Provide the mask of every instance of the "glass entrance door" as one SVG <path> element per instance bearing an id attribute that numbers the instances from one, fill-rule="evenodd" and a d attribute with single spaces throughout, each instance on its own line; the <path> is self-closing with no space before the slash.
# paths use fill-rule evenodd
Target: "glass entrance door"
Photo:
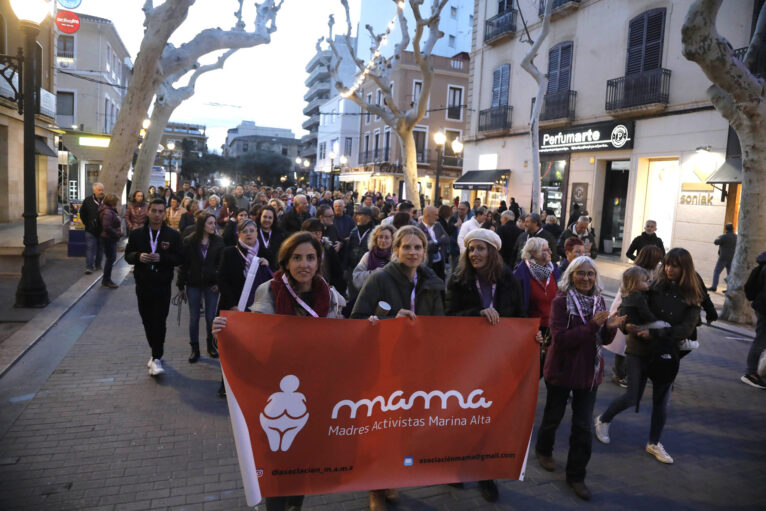
<path id="1" fill-rule="evenodd" d="M 666 250 L 672 246 L 672 233 L 679 186 L 679 164 L 678 160 L 649 161 L 649 173 L 647 183 L 646 203 L 642 225 L 649 219 L 656 221 L 657 225 L 656 235 L 663 240 Z"/>
<path id="2" fill-rule="evenodd" d="M 607 163 L 603 204 L 603 213 L 599 239 L 600 243 L 600 251 L 606 253 L 622 253 L 625 216 L 625 205 L 628 188 L 630 161 L 609 161 Z"/>
<path id="3" fill-rule="evenodd" d="M 567 154 L 567 159 L 553 160 L 545 160 L 541 161 L 541 181 L 542 209 L 552 209 L 563 228 L 566 221 L 564 217 L 566 207 L 568 180 L 568 166 L 569 160 Z"/>

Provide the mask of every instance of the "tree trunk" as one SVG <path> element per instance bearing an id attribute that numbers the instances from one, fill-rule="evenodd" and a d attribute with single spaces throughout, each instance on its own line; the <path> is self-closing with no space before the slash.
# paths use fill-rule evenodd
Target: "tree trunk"
<path id="1" fill-rule="evenodd" d="M 731 269 L 731 274 L 727 276 L 727 286 L 726 297 L 720 319 L 738 323 L 755 324 L 754 312 L 744 294 L 743 288 L 758 255 L 766 249 L 766 217 L 761 206 L 766 202 L 766 128 L 766 120 L 758 114 L 745 129 L 736 129 L 742 149 L 742 177 L 740 210 L 738 221 L 738 234 L 737 245 Z M 732 196 L 728 200 L 735 200 Z"/>
<path id="2" fill-rule="evenodd" d="M 418 178 L 417 155 L 417 149 L 412 129 L 411 130 L 397 131 L 404 161 L 403 171 L 404 175 L 406 199 L 413 203 L 415 209 L 421 210 L 420 197 L 417 186 Z"/>
<path id="3" fill-rule="evenodd" d="M 166 103 L 155 102 L 154 108 L 152 114 L 150 127 L 147 131 L 146 136 L 139 149 L 139 155 L 134 170 L 131 189 L 144 191 L 148 190 L 149 183 L 151 174 L 151 170 L 154 164 L 158 146 L 160 144 L 164 130 L 174 110 L 174 108 Z"/>
<path id="4" fill-rule="evenodd" d="M 531 213 L 539 213 L 541 210 L 540 198 L 541 186 L 541 173 L 539 149 L 539 121 L 542 104 L 548 81 L 547 77 L 538 82 L 538 90 L 530 121 L 530 130 L 532 153 L 532 182 Z M 508 187 L 509 195 L 506 199 L 510 205 L 510 187 Z"/>

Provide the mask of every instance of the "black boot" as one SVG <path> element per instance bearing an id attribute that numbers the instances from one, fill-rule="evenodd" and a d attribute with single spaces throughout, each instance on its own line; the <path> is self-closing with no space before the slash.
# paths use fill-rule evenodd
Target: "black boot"
<path id="1" fill-rule="evenodd" d="M 214 337 L 208 335 L 207 342 L 207 351 L 208 355 L 212 358 L 218 358 L 219 356 L 217 348 L 217 343 Z"/>
<path id="2" fill-rule="evenodd" d="M 198 343 L 191 343 L 191 353 L 188 359 L 189 364 L 190 363 L 195 363 L 199 360 L 200 356 L 200 352 L 199 345 Z"/>
<path id="3" fill-rule="evenodd" d="M 227 397 L 226 396 L 226 391 L 225 386 L 223 380 L 221 380 L 220 386 L 217 392 L 218 397 L 223 398 Z"/>

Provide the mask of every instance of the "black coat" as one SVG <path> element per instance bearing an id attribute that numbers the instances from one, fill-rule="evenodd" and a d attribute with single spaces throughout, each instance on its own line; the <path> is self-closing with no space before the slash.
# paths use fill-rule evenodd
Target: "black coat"
<path id="1" fill-rule="evenodd" d="M 184 289 L 186 286 L 198 288 L 206 288 L 217 284 L 217 274 L 222 252 L 224 248 L 223 240 L 218 236 L 214 235 L 209 237 L 209 244 L 205 259 L 203 260 L 199 242 L 191 238 L 184 238 L 183 243 L 184 263 L 179 266 L 177 274 L 177 279 L 176 284 L 179 289 Z"/>
<path id="2" fill-rule="evenodd" d="M 245 261 L 241 255 L 236 245 L 224 247 L 222 251 L 218 268 L 217 279 L 220 294 L 219 305 L 219 310 L 229 310 L 237 306 L 246 280 L 244 272 L 245 268 Z"/>
<path id="3" fill-rule="evenodd" d="M 279 226 L 285 232 L 287 236 L 296 232 L 300 231 L 302 225 L 304 221 L 310 218 L 310 214 L 306 213 L 301 215 L 293 208 L 283 214 Z"/>
<path id="4" fill-rule="evenodd" d="M 660 248 L 664 256 L 665 250 L 664 245 L 661 239 L 654 232 L 651 236 L 643 232 L 640 235 L 633 239 L 625 255 L 631 260 L 635 260 L 639 252 L 646 246 L 652 245 Z"/>
<path id="5" fill-rule="evenodd" d="M 150 227 L 148 223 L 141 227 L 134 230 L 130 233 L 125 252 L 125 260 L 130 264 L 134 264 L 134 276 L 137 286 L 148 287 L 169 286 L 172 282 L 174 274 L 174 267 L 184 263 L 183 249 L 180 234 L 174 229 L 163 223 L 160 228 L 157 246 L 157 252 L 160 256 L 160 261 L 156 263 L 140 263 L 140 253 L 151 253 L 150 232 Z"/>
<path id="6" fill-rule="evenodd" d="M 362 257 L 368 250 L 368 239 L 374 227 L 373 223 L 360 227 L 356 226 L 351 231 L 348 244 L 345 250 L 345 258 L 344 267 L 348 275 L 348 280 L 350 280 L 350 274 L 358 264 Z M 360 240 L 358 235 L 364 233 Z"/>
<path id="7" fill-rule="evenodd" d="M 273 226 L 271 230 L 271 234 L 269 238 L 268 237 L 269 243 L 268 249 L 265 245 L 261 236 L 266 237 L 259 229 L 258 237 L 259 245 L 258 257 L 264 258 L 269 262 L 269 266 L 272 271 L 279 270 L 278 254 L 281 244 L 285 241 L 286 237 L 285 233 L 280 228 Z"/>
<path id="8" fill-rule="evenodd" d="M 183 233 L 187 227 L 195 225 L 195 220 L 194 215 L 187 211 L 181 215 L 179 222 L 179 226 L 178 231 Z"/>
<path id="9" fill-rule="evenodd" d="M 231 219 L 226 221 L 222 234 L 222 240 L 225 246 L 232 246 L 236 245 L 238 241 L 237 226 L 237 222 Z"/>
<path id="10" fill-rule="evenodd" d="M 475 281 L 466 282 L 457 275 L 453 275 L 448 282 L 446 298 L 446 316 L 480 316 L 479 312 L 484 308 L 481 301 L 481 297 Z M 494 307 L 501 317 L 524 317 L 521 288 L 510 269 L 506 265 L 497 283 L 493 303 Z"/>
<path id="11" fill-rule="evenodd" d="M 514 248 L 519 236 L 525 231 L 517 227 L 516 223 L 512 221 L 508 221 L 506 224 L 499 227 L 497 233 L 500 238 L 502 243 L 500 253 L 506 265 L 512 268 L 515 256 L 514 253 Z"/>
<path id="12" fill-rule="evenodd" d="M 545 239 L 548 243 L 552 253 L 551 257 L 554 264 L 558 263 L 559 257 L 557 250 L 557 241 L 549 231 L 541 228 L 539 231 L 531 235 L 525 232 L 518 236 L 514 249 L 514 261 L 511 267 L 515 267 L 521 260 L 521 253 L 527 241 L 531 237 L 539 237 Z"/>
<path id="13" fill-rule="evenodd" d="M 719 258 L 724 261 L 731 262 L 733 259 L 736 247 L 737 235 L 732 232 L 727 232 L 717 238 L 714 242 L 714 244 L 719 246 L 718 253 Z"/>
<path id="14" fill-rule="evenodd" d="M 94 236 L 99 236 L 101 232 L 101 225 L 99 217 L 99 210 L 100 202 L 97 202 L 93 194 L 84 199 L 79 210 L 79 215 L 86 231 Z"/>

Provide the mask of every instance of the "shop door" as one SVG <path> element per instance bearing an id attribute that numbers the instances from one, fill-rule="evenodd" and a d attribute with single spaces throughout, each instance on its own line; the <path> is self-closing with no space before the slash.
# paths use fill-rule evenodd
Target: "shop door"
<path id="1" fill-rule="evenodd" d="M 564 218 L 567 197 L 568 177 L 568 168 L 569 158 L 560 160 L 551 160 L 541 161 L 541 184 L 542 208 L 553 210 L 561 226 L 565 227 L 566 218 Z"/>
<path id="2" fill-rule="evenodd" d="M 654 220 L 657 224 L 657 236 L 663 240 L 666 250 L 672 246 L 672 233 L 679 186 L 679 165 L 678 160 L 668 160 L 664 161 L 650 161 L 647 188 L 646 202 L 642 226 L 648 220 Z"/>
<path id="3" fill-rule="evenodd" d="M 628 187 L 630 161 L 608 161 L 607 165 L 604 191 L 603 214 L 599 238 L 600 242 L 600 251 L 606 253 L 622 253 L 625 216 L 625 204 Z"/>

